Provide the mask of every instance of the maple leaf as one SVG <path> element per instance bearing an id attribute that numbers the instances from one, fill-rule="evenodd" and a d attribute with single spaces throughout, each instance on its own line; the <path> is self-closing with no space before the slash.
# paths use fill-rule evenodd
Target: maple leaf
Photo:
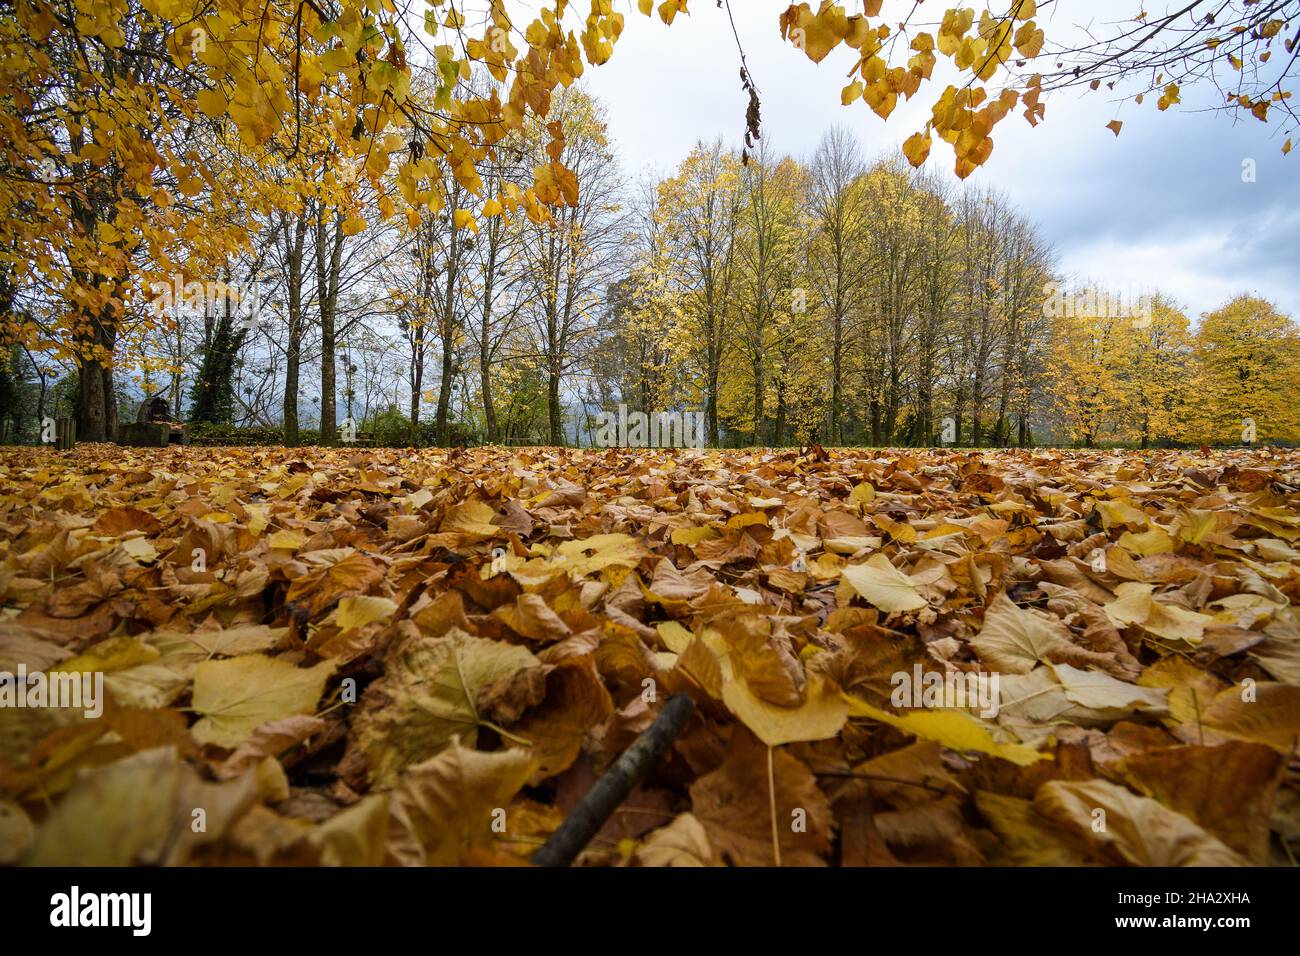
<path id="1" fill-rule="evenodd" d="M 456 735 L 473 747 L 481 724 L 485 723 L 479 704 L 480 693 L 519 671 L 541 666 L 537 659 L 525 648 L 475 637 L 455 629 L 439 639 L 415 634 L 390 653 L 383 677 L 367 688 L 352 724 L 348 753 L 343 762 L 345 773 L 371 780 L 375 786 L 391 787 L 402 769 L 439 752 Z"/>

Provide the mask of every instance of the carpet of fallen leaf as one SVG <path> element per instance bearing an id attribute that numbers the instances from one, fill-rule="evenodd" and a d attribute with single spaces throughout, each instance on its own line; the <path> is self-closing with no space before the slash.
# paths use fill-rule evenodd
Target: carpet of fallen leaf
<path id="1" fill-rule="evenodd" d="M 71 451 L 0 449 L 0 672 L 102 673 L 107 701 L 99 718 L 74 708 L 0 707 L 0 864 L 522 864 L 674 694 L 691 694 L 697 709 L 670 751 L 578 859 L 583 865 L 1288 864 L 1300 835 L 1300 550 L 1300 452 L 1270 449 L 1211 451 L 668 451 L 123 448 L 88 444 Z M 895 707 L 895 675 L 955 671 L 998 676 L 997 710 Z"/>

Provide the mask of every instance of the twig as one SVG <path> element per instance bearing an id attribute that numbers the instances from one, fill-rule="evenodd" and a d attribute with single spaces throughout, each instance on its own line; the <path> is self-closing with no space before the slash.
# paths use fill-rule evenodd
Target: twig
<path id="1" fill-rule="evenodd" d="M 534 865 L 550 867 L 567 867 L 596 835 L 608 819 L 650 770 L 685 727 L 694 710 L 694 700 L 687 695 L 677 695 L 670 698 L 650 728 L 640 735 L 603 775 L 532 858 Z"/>

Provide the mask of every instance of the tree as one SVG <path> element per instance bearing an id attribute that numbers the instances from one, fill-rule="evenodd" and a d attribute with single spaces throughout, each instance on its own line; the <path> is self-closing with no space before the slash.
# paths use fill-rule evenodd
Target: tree
<path id="1" fill-rule="evenodd" d="M 1196 365 L 1194 374 L 1197 420 L 1201 433 L 1220 441 L 1242 441 L 1243 422 L 1248 419 L 1255 423 L 1257 440 L 1297 440 L 1300 436 L 1300 405 L 1295 400 L 1300 391 L 1300 330 L 1292 318 L 1282 315 L 1270 302 L 1243 294 L 1203 318 L 1195 334 L 1194 345 Z"/>
<path id="2" fill-rule="evenodd" d="M 827 319 L 829 343 L 830 382 L 830 402 L 827 410 L 828 440 L 837 444 L 843 440 L 841 425 L 847 352 L 849 344 L 849 316 L 859 309 L 865 279 L 863 238 L 865 229 L 863 191 L 858 182 L 864 173 L 860 144 L 845 128 L 837 127 L 824 134 L 813 157 L 810 178 L 809 203 L 814 232 L 809 258 L 814 293 Z"/>
<path id="3" fill-rule="evenodd" d="M 548 156 L 553 164 L 561 156 L 569 173 L 555 181 L 556 201 L 563 200 L 545 221 L 533 223 L 523 242 L 529 307 L 525 311 L 532 338 L 532 350 L 547 379 L 548 440 L 555 445 L 564 442 L 562 381 L 583 359 L 594 330 L 594 312 L 608 282 L 612 280 L 619 247 L 620 182 L 600 107 L 590 96 L 577 89 L 569 89 L 556 103 L 555 117 L 545 128 L 551 141 L 543 148 L 541 135 L 533 138 L 538 164 L 534 172 L 547 168 L 539 162 Z"/>
<path id="4" fill-rule="evenodd" d="M 1141 447 L 1146 448 L 1162 440 L 1185 440 L 1194 433 L 1189 429 L 1188 410 L 1188 382 L 1192 375 L 1190 325 L 1187 316 L 1165 297 L 1155 294 L 1142 303 L 1141 313 L 1130 320 L 1132 333 L 1128 342 L 1128 375 L 1130 384 L 1125 419 L 1131 423 Z"/>
<path id="5" fill-rule="evenodd" d="M 1065 423 L 1070 435 L 1085 446 L 1091 446 L 1104 439 L 1117 440 L 1123 437 L 1122 426 L 1126 394 L 1126 348 L 1131 339 L 1129 317 L 1070 310 L 1055 316 L 1049 363 L 1054 409 Z"/>
<path id="6" fill-rule="evenodd" d="M 659 205 L 667 222 L 665 240 L 675 247 L 662 253 L 672 264 L 683 290 L 682 317 L 685 333 L 682 337 L 688 363 L 700 377 L 710 445 L 719 443 L 720 386 L 724 357 L 729 347 L 733 317 L 732 298 L 738 284 L 737 232 L 743 196 L 740 186 L 740 161 L 719 140 L 709 144 L 697 143 L 673 175 L 659 185 Z"/>

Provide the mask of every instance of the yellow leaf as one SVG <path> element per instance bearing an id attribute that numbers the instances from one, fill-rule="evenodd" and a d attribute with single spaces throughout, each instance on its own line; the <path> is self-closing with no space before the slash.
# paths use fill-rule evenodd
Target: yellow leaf
<path id="1" fill-rule="evenodd" d="M 848 716 L 849 708 L 844 696 L 824 679 L 813 677 L 809 678 L 805 702 L 795 707 L 783 707 L 764 700 L 753 693 L 745 682 L 731 676 L 728 662 L 724 667 L 722 698 L 727 707 L 761 740 L 770 746 L 779 746 L 787 743 L 828 739 L 838 734 Z"/>
<path id="2" fill-rule="evenodd" d="M 157 649 L 134 637 L 120 636 L 107 639 L 94 644 L 81 654 L 49 669 L 49 673 L 72 673 L 113 671 L 149 662 L 158 658 L 160 653 Z"/>
<path id="3" fill-rule="evenodd" d="M 931 138 L 928 134 L 914 133 L 905 140 L 902 149 L 905 156 L 911 165 L 915 168 L 919 168 L 927 159 L 931 146 Z"/>
<path id="4" fill-rule="evenodd" d="M 678 528 L 673 530 L 670 537 L 673 544 L 691 546 L 706 540 L 710 540 L 719 537 L 718 531 L 712 527 L 705 525 L 691 528 Z"/>
<path id="5" fill-rule="evenodd" d="M 364 626 L 391 617 L 397 609 L 398 605 L 390 599 L 382 597 L 362 595 L 346 597 L 341 600 L 329 620 L 341 628 L 346 629 Z"/>
<path id="6" fill-rule="evenodd" d="M 849 705 L 849 716 L 865 717 L 885 723 L 912 735 L 937 742 L 950 749 L 960 752 L 975 751 L 1004 759 L 1021 766 L 1028 766 L 1040 760 L 1053 759 L 1051 754 L 1037 752 L 1022 744 L 996 742 L 987 726 L 977 718 L 963 711 L 952 709 L 939 709 L 914 711 L 904 715 L 897 715 L 876 708 L 855 697 L 845 695 Z"/>
<path id="7" fill-rule="evenodd" d="M 865 564 L 847 565 L 841 571 L 843 581 L 850 585 L 853 591 L 875 606 L 888 613 L 920 609 L 928 603 L 920 594 L 912 580 L 895 568 L 883 554 L 875 554 Z"/>
<path id="8" fill-rule="evenodd" d="M 228 104 L 226 99 L 219 89 L 203 89 L 197 95 L 196 100 L 201 110 L 210 117 L 215 118 L 223 116 L 227 110 Z"/>
<path id="9" fill-rule="evenodd" d="M 298 532 L 290 530 L 282 530 L 274 533 L 267 539 L 269 547 L 273 549 L 297 550 L 305 544 L 307 539 Z"/>
<path id="10" fill-rule="evenodd" d="M 204 661 L 194 671 L 192 706 L 201 718 L 190 731 L 196 740 L 232 749 L 245 740 L 263 723 L 294 714 L 310 714 L 314 712 L 328 678 L 335 668 L 334 661 L 324 661 L 310 668 L 301 668 L 282 660 L 258 655 L 248 655 L 222 660 Z"/>

